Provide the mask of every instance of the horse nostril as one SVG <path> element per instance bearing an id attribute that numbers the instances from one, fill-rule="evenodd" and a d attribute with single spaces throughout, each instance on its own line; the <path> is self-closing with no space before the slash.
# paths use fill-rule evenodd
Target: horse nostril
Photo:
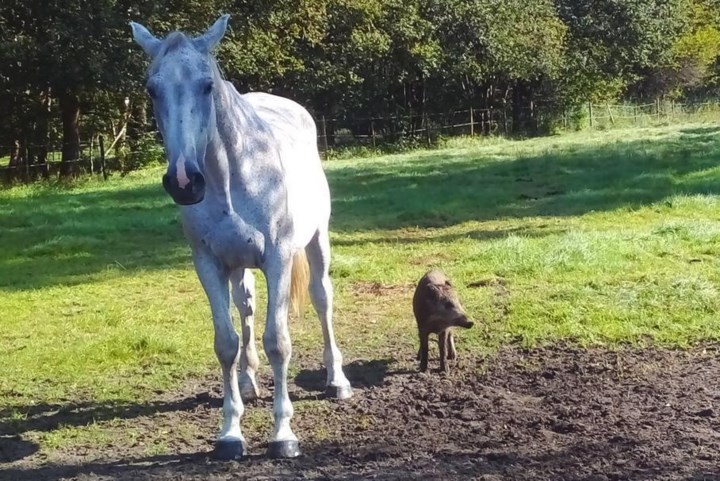
<path id="1" fill-rule="evenodd" d="M 205 185 L 205 182 L 204 177 L 201 173 L 197 172 L 190 174 L 191 185 L 195 188 L 193 189 L 199 190 L 204 189 Z"/>
<path id="2" fill-rule="evenodd" d="M 171 188 L 171 176 L 166 173 L 166 174 L 163 175 L 162 180 L 162 184 L 165 190 L 169 192 Z"/>

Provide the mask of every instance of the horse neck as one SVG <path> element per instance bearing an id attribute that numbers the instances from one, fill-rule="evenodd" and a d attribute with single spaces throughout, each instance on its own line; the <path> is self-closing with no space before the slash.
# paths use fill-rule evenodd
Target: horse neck
<path id="1" fill-rule="evenodd" d="M 215 192 L 221 197 L 229 200 L 230 178 L 234 177 L 234 183 L 242 170 L 242 163 L 251 160 L 251 156 L 243 155 L 247 148 L 248 139 L 245 134 L 251 135 L 253 124 L 257 122 L 257 118 L 249 104 L 240 97 L 231 85 L 218 76 L 215 80 L 214 98 L 215 112 L 215 122 L 209 133 L 209 140 L 205 160 L 205 174 L 208 180 L 207 188 Z"/>

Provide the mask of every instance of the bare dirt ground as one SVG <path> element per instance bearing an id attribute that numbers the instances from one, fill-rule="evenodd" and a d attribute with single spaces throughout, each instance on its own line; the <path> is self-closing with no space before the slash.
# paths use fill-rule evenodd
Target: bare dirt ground
<path id="1" fill-rule="evenodd" d="M 449 376 L 416 373 L 415 361 L 387 359 L 351 362 L 347 371 L 356 388 L 356 397 L 344 402 L 324 401 L 322 393 L 323 373 L 314 362 L 297 360 L 305 369 L 296 376 L 293 396 L 298 407 L 293 423 L 305 454 L 298 459 L 275 461 L 264 458 L 264 440 L 270 428 L 270 395 L 248 407 L 256 415 L 243 421 L 253 455 L 242 462 L 217 462 L 208 458 L 218 421 L 220 401 L 219 378 L 192 381 L 178 393 L 159 393 L 156 401 L 136 405 L 98 406 L 87 404 L 64 406 L 37 406 L 22 423 L 0 420 L 0 478 L 4 480 L 96 480 L 363 479 L 457 479 L 512 480 L 720 480 L 720 349 L 709 344 L 684 351 L 655 349 L 611 351 L 565 348 L 507 349 L 488 359 L 474 358 L 459 347 L 460 360 Z M 26 439 L 29 433 L 121 419 L 117 434 L 103 443 L 75 444 L 72 449 L 47 457 Z M 162 439 L 162 454 L 148 454 L 148 448 Z M 266 394 L 270 379 L 263 378 Z"/>

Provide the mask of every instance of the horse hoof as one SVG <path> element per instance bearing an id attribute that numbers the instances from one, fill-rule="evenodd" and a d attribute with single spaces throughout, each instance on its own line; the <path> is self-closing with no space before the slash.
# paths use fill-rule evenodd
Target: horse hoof
<path id="1" fill-rule="evenodd" d="M 326 396 L 332 398 L 342 400 L 350 398 L 353 394 L 352 388 L 349 384 L 342 386 L 326 386 Z"/>
<path id="2" fill-rule="evenodd" d="M 287 440 L 285 441 L 274 441 L 269 443 L 267 453 L 268 457 L 275 459 L 286 458 L 294 458 L 300 456 L 301 452 L 300 453 L 299 445 L 297 440 Z"/>
<path id="3" fill-rule="evenodd" d="M 257 399 L 260 397 L 260 391 L 254 378 L 243 372 L 244 373 L 240 373 L 239 380 L 239 387 L 241 398 L 244 403 L 248 403 Z"/>
<path id="4" fill-rule="evenodd" d="M 247 445 L 245 441 L 235 440 L 230 441 L 216 441 L 213 453 L 213 458 L 220 460 L 239 460 L 246 457 L 248 454 Z"/>
<path id="5" fill-rule="evenodd" d="M 240 389 L 241 400 L 245 403 L 249 403 L 259 398 L 259 393 L 257 389 L 253 386 L 241 386 Z"/>

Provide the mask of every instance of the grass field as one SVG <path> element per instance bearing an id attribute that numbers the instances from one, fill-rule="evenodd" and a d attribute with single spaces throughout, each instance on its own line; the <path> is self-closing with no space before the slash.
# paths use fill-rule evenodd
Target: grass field
<path id="1" fill-rule="evenodd" d="M 584 345 L 656 344 L 678 346 L 720 338 L 720 122 L 644 129 L 572 134 L 521 141 L 494 139 L 449 141 L 442 149 L 365 159 L 329 161 L 325 164 L 333 195 L 332 234 L 337 336 L 347 362 L 388 355 L 413 358 L 417 339 L 410 307 L 413 283 L 432 265 L 444 269 L 455 281 L 467 309 L 481 328 L 461 333 L 461 349 L 488 353 L 506 344 L 534 345 L 562 341 Z M 0 409 L 6 434 L 13 422 L 21 424 L 32 406 L 74 403 L 118 403 L 148 399 L 156 390 L 171 389 L 187 379 L 218 370 L 207 303 L 192 268 L 175 207 L 160 187 L 160 168 L 106 181 L 85 180 L 72 187 L 37 185 L 0 190 Z M 291 324 L 295 355 L 321 357 L 321 328 L 311 312 Z M 92 424 L 27 435 L 48 451 L 67 443 L 105 435 L 102 428 Z"/>

